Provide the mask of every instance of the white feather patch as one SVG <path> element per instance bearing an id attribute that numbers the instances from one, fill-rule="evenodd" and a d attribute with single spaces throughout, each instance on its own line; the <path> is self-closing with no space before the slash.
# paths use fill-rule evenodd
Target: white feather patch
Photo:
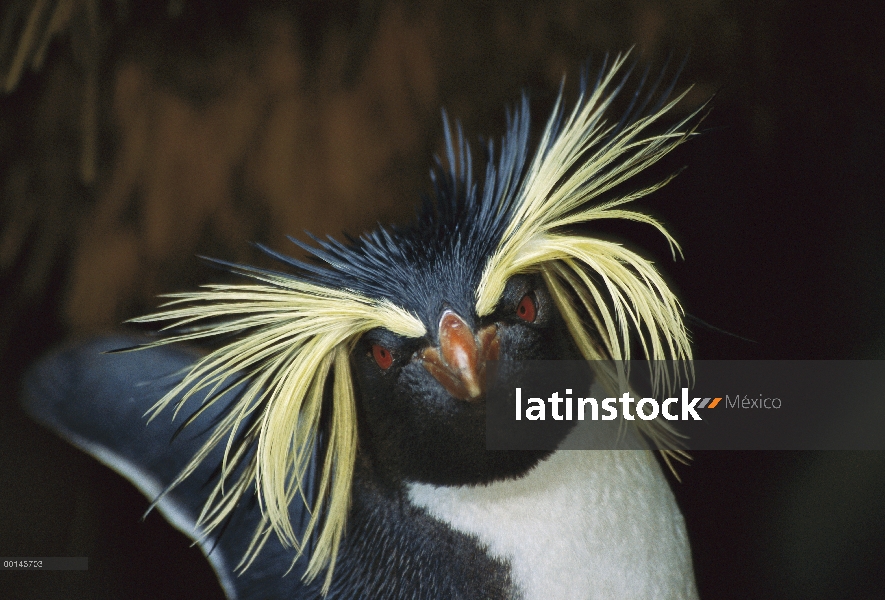
<path id="1" fill-rule="evenodd" d="M 684 522 L 668 484 L 651 452 L 632 450 L 559 450 L 520 479 L 479 486 L 444 487 L 415 483 L 408 485 L 409 501 L 456 530 L 474 536 L 487 546 L 489 554 L 508 563 L 522 600 L 588 599 L 697 599 L 697 594 Z"/>

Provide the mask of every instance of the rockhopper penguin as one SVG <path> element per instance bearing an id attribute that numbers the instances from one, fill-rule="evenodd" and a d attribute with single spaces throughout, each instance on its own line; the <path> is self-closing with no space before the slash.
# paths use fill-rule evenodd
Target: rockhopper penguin
<path id="1" fill-rule="evenodd" d="M 630 359 L 631 337 L 649 359 L 691 360 L 690 342 L 677 299 L 651 263 L 626 247 L 588 235 L 586 224 L 601 219 L 628 219 L 656 227 L 677 252 L 679 247 L 657 220 L 626 205 L 667 183 L 623 192 L 625 182 L 693 134 L 698 112 L 667 126 L 660 123 L 681 97 L 669 98 L 670 91 L 638 91 L 623 117 L 610 119 L 611 104 L 630 78 L 625 55 L 602 67 L 570 110 L 559 99 L 533 152 L 530 148 L 529 108 L 525 98 L 511 115 L 501 145 L 488 144 L 484 176 L 474 181 L 471 148 L 446 125 L 446 156 L 432 171 L 433 189 L 411 226 L 380 228 L 357 239 L 293 241 L 313 257 L 308 263 L 261 247 L 285 266 L 284 272 L 213 261 L 250 281 L 176 294 L 160 312 L 135 321 L 166 323 L 164 336 L 145 342 L 121 335 L 68 346 L 40 362 L 26 379 L 24 404 L 32 416 L 133 482 L 174 525 L 202 546 L 229 598 L 576 599 L 693 598 L 697 596 L 684 523 L 659 465 L 650 451 L 487 451 L 485 445 L 485 370 L 491 360 Z M 667 429 L 655 422 L 633 421 L 631 435 L 666 441 Z M 215 340 L 213 350 L 200 354 L 171 343 Z M 136 350 L 101 354 L 139 344 Z"/>

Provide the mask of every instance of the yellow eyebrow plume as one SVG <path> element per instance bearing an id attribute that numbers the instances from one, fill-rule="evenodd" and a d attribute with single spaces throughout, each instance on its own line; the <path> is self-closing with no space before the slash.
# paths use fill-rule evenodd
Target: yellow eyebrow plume
<path id="1" fill-rule="evenodd" d="M 349 291 L 324 287 L 265 272 L 243 270 L 263 285 L 209 285 L 204 291 L 169 295 L 168 310 L 132 320 L 136 322 L 170 322 L 163 330 L 189 327 L 188 331 L 151 343 L 147 347 L 237 333 L 238 337 L 197 361 L 184 378 L 150 409 L 151 419 L 174 402 L 176 415 L 190 398 L 203 389 L 210 392 L 200 409 L 221 401 L 234 377 L 245 374 L 250 384 L 226 409 L 224 417 L 165 494 L 190 475 L 218 444 L 226 444 L 221 474 L 198 519 L 198 525 L 206 534 L 223 523 L 242 497 L 255 486 L 264 517 L 240 566 L 246 569 L 272 532 L 278 535 L 282 543 L 297 548 L 299 557 L 314 528 L 320 528 L 305 577 L 312 580 L 324 567 L 328 567 L 324 590 L 328 589 L 349 506 L 350 490 L 357 447 L 355 397 L 348 359 L 354 343 L 365 332 L 378 326 L 407 337 L 423 337 L 426 329 L 416 317 L 386 300 L 371 299 Z M 332 372 L 334 400 L 325 456 L 319 477 L 319 485 L 312 502 L 302 490 L 302 479 L 317 440 L 325 385 Z M 296 532 L 289 518 L 289 506 L 299 496 L 312 514 L 304 532 Z M 239 432 L 245 441 L 233 447 Z M 255 452 L 247 458 L 248 448 L 255 446 Z M 257 410 L 259 418 L 249 420 Z"/>
<path id="2" fill-rule="evenodd" d="M 587 360 L 630 361 L 630 336 L 635 334 L 651 366 L 654 389 L 668 388 L 682 374 L 690 377 L 692 352 L 679 301 L 651 262 L 623 246 L 569 231 L 570 226 L 603 219 L 624 219 L 651 225 L 666 238 L 674 258 L 681 248 L 660 222 L 646 214 L 623 207 L 661 188 L 671 179 L 592 206 L 591 201 L 607 193 L 664 157 L 693 133 L 700 108 L 660 134 L 648 133 L 688 92 L 679 95 L 656 110 L 621 127 L 607 120 L 607 112 L 619 89 L 614 80 L 628 59 L 620 55 L 588 96 L 582 96 L 560 124 L 561 95 L 544 132 L 538 150 L 523 179 L 512 209 L 512 216 L 499 245 L 486 264 L 476 294 L 476 312 L 481 316 L 492 314 L 509 278 L 519 273 L 540 272 L 580 351 Z M 670 428 L 657 420 L 637 425 L 662 448 L 678 446 Z"/>

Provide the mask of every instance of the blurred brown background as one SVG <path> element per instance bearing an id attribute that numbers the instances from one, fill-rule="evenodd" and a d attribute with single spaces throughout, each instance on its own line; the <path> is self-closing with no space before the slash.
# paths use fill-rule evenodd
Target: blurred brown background
<path id="1" fill-rule="evenodd" d="M 686 62 L 680 85 L 695 84 L 684 110 L 716 94 L 703 133 L 662 164 L 662 174 L 688 166 L 674 182 L 642 204 L 668 224 L 685 249 L 685 262 L 671 263 L 662 240 L 641 228 L 615 229 L 659 259 L 693 315 L 755 343 L 699 329 L 696 334 L 700 358 L 885 358 L 885 51 L 879 2 L 688 0 L 552 0 L 541 2 L 348 1 L 28 0 L 2 3 L 0 29 L 0 204 L 0 556 L 90 556 L 89 572 L 0 573 L 2 597 L 164 598 L 219 597 L 220 590 L 202 556 L 155 514 L 139 521 L 147 502 L 122 480 L 28 421 L 15 403 L 18 381 L 27 364 L 63 338 L 105 331 L 156 306 L 156 295 L 224 278 L 194 257 L 198 254 L 251 263 L 262 262 L 251 240 L 295 254 L 285 235 L 359 233 L 380 222 L 405 222 L 428 184 L 427 171 L 442 142 L 440 106 L 462 122 L 469 138 L 501 135 L 505 108 L 528 90 L 537 122 L 543 118 L 565 73 L 574 81 L 582 64 L 599 65 L 606 51 L 633 50 L 641 67 Z M 687 517 L 702 598 L 885 598 L 878 562 L 885 553 L 885 458 L 876 453 L 719 453 L 699 453 L 675 489 Z"/>

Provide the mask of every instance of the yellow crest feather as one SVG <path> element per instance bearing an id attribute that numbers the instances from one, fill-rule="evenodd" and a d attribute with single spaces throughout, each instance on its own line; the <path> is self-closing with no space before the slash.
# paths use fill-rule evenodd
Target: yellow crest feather
<path id="1" fill-rule="evenodd" d="M 205 407 L 219 401 L 226 393 L 224 387 L 236 373 L 245 373 L 250 381 L 244 393 L 228 408 L 225 416 L 167 492 L 189 476 L 217 444 L 227 444 L 221 474 L 198 519 L 198 525 L 205 533 L 220 525 L 254 483 L 264 518 L 240 567 L 247 568 L 272 532 L 299 552 L 315 527 L 320 529 L 305 577 L 312 580 L 324 567 L 328 568 L 324 589 L 328 589 L 336 555 L 345 525 L 357 446 L 355 398 L 348 357 L 358 336 L 378 326 L 407 337 L 423 337 L 427 331 L 415 316 L 385 300 L 370 299 L 350 291 L 328 288 L 272 274 L 251 275 L 267 285 L 206 285 L 207 291 L 169 295 L 175 300 L 164 306 L 187 304 L 133 320 L 137 322 L 172 321 L 164 330 L 208 322 L 190 332 L 177 334 L 148 345 L 153 346 L 233 333 L 250 332 L 201 358 L 184 378 L 150 409 L 151 419 L 177 399 L 175 413 L 199 390 L 210 391 Z M 324 387 L 330 371 L 334 371 L 333 388 L 335 397 L 328 444 L 317 493 L 311 506 L 300 485 L 319 429 Z M 299 495 L 312 514 L 306 529 L 299 536 L 289 519 L 289 506 Z M 239 429 L 256 410 L 262 414 L 243 435 L 257 446 L 254 455 L 244 464 L 248 443 L 231 452 Z M 233 482 L 229 481 L 237 467 L 243 467 Z"/>
<path id="2" fill-rule="evenodd" d="M 662 134 L 645 134 L 684 97 L 686 91 L 656 111 L 620 128 L 606 121 L 606 112 L 617 92 L 614 80 L 628 58 L 620 55 L 587 98 L 580 99 L 557 131 L 557 119 L 561 96 L 522 183 L 511 220 L 496 251 L 487 262 L 476 295 L 476 312 L 481 316 L 492 314 L 509 278 L 519 273 L 540 272 L 582 355 L 589 361 L 612 360 L 617 362 L 630 360 L 630 333 L 637 334 L 645 357 L 651 362 L 654 389 L 666 389 L 683 375 L 690 378 L 692 351 L 680 303 L 651 262 L 618 244 L 567 232 L 567 227 L 602 219 L 624 219 L 652 225 L 668 240 L 674 258 L 681 248 L 660 222 L 647 214 L 622 208 L 624 204 L 645 196 L 665 185 L 672 177 L 657 184 L 594 206 L 587 203 L 615 188 L 665 156 L 695 131 L 686 125 L 696 118 L 697 110 Z M 661 447 L 673 449 L 678 459 L 679 449 L 673 430 L 657 420 L 636 424 Z M 611 375 L 600 374 L 602 381 L 615 385 Z M 664 361 L 671 361 L 673 372 L 661 367 Z M 572 296 L 576 296 L 583 311 L 576 308 Z"/>

